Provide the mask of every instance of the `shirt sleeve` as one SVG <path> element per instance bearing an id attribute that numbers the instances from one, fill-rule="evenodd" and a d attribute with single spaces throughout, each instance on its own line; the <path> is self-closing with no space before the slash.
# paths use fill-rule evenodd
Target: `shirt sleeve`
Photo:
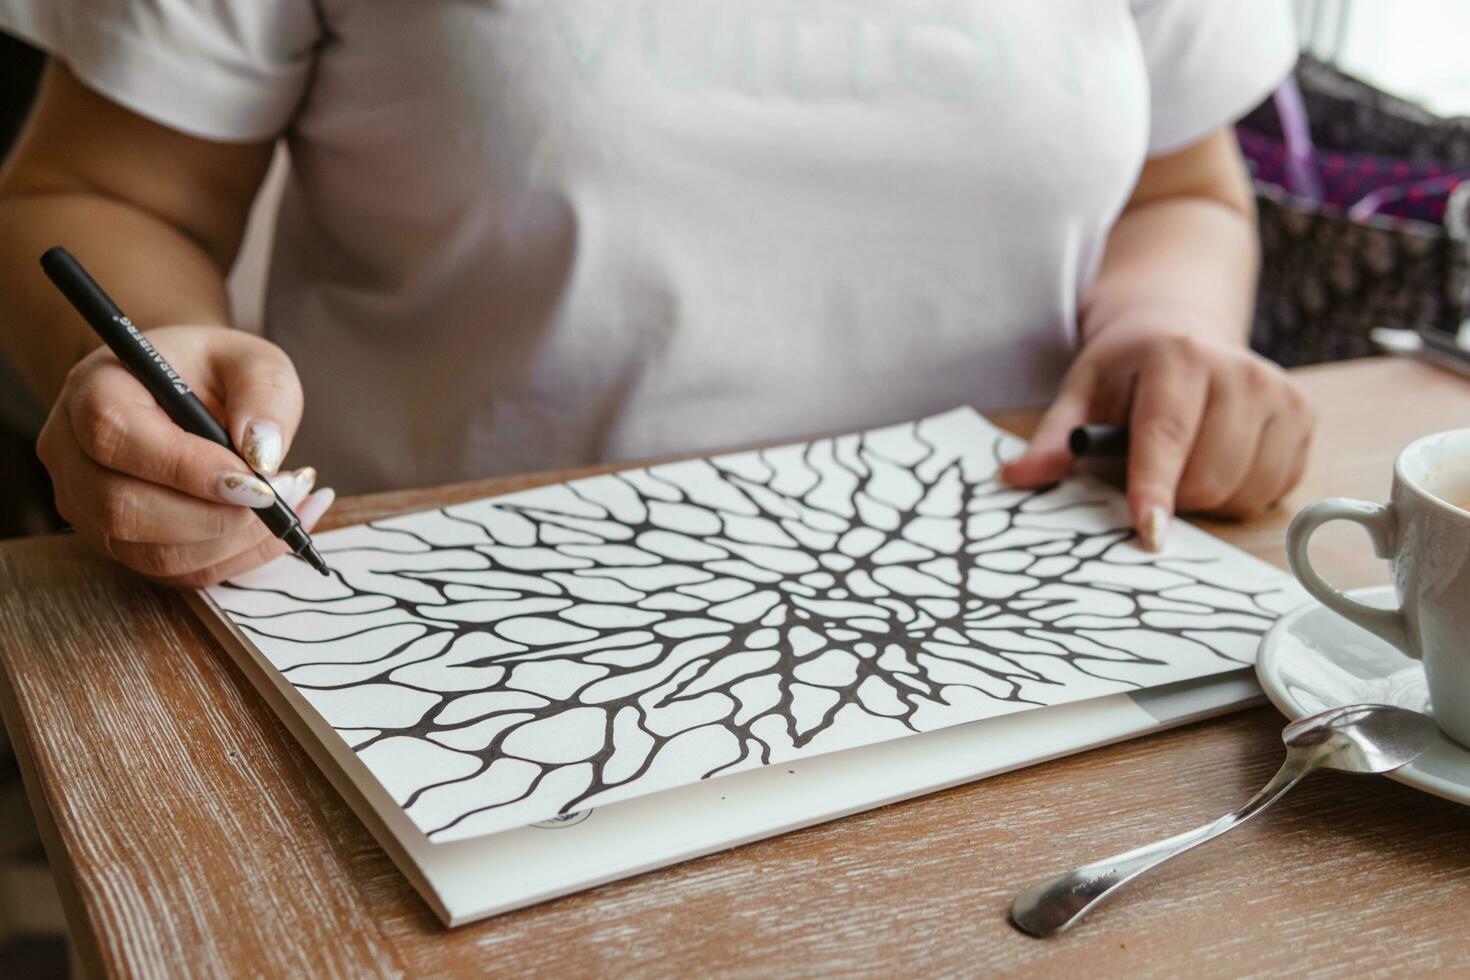
<path id="1" fill-rule="evenodd" d="M 198 137 L 220 141 L 249 141 L 276 136 L 287 126 L 305 94 L 322 28 L 312 0 L 0 0 L 0 27 L 64 62 L 86 84 L 110 99 L 158 123 Z"/>
<path id="2" fill-rule="evenodd" d="M 1181 148 L 1240 117 L 1266 97 L 1289 73 L 1299 53 L 1289 4 L 1282 0 L 1132 0 L 1133 14 L 1149 75 L 1151 119 L 1148 154 L 1157 155 Z"/>

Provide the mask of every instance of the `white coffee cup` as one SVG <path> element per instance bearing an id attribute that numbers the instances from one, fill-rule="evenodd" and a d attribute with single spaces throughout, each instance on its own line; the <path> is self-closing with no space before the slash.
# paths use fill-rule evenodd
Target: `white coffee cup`
<path id="1" fill-rule="evenodd" d="M 1307 591 L 1329 608 L 1423 662 L 1433 715 L 1441 730 L 1460 743 L 1470 747 L 1470 512 L 1455 504 L 1470 504 L 1470 428 L 1427 436 L 1404 448 L 1395 461 L 1390 504 L 1379 504 L 1344 498 L 1332 498 L 1309 505 L 1296 516 L 1287 532 L 1287 551 L 1290 567 Z M 1400 606 L 1395 609 L 1375 608 L 1350 597 L 1327 583 L 1311 565 L 1308 555 L 1308 540 L 1319 526 L 1334 519 L 1360 523 L 1369 533 L 1376 555 L 1390 561 Z"/>

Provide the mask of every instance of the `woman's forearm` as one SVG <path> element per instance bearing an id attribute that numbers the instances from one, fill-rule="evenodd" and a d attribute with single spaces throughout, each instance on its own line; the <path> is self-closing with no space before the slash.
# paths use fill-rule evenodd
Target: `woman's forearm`
<path id="1" fill-rule="evenodd" d="M 65 245 L 89 268 L 142 328 L 172 324 L 224 325 L 229 317 L 224 278 L 238 248 L 251 202 L 269 164 L 272 143 L 222 144 L 193 139 L 136 115 L 87 88 L 62 64 L 52 61 L 48 65 L 30 122 L 0 177 L 0 346 L 36 395 L 50 405 L 70 368 L 98 342 L 42 274 L 37 259 L 50 246 Z"/>
<path id="2" fill-rule="evenodd" d="M 1255 209 L 1249 178 L 1233 133 L 1226 127 L 1179 151 L 1150 159 L 1144 167 L 1132 198 L 1110 234 L 1099 274 L 1085 301 L 1081 319 L 1082 342 L 1091 342 L 1104 332 L 1134 328 L 1184 334 L 1198 339 L 1244 344 L 1249 333 L 1259 259 Z"/>
<path id="3" fill-rule="evenodd" d="M 220 270 L 200 246 L 166 223 L 130 205 L 86 191 L 28 192 L 10 189 L 0 181 L 0 267 L 8 271 L 0 277 L 0 344 L 12 365 L 39 399 L 50 405 L 71 367 L 99 343 L 95 335 L 44 277 L 37 260 L 45 250 L 59 243 L 75 253 L 142 328 L 166 324 L 189 323 L 221 325 L 229 322 L 228 302 Z"/>
<path id="4" fill-rule="evenodd" d="M 1104 261 L 1084 312 L 1081 331 L 1084 343 L 1111 329 L 1136 327 L 1185 333 L 1196 337 L 1243 343 L 1248 339 L 1258 262 L 1258 246 L 1253 216 L 1214 199 L 1188 196 L 1155 201 L 1124 213 L 1110 236 Z"/>

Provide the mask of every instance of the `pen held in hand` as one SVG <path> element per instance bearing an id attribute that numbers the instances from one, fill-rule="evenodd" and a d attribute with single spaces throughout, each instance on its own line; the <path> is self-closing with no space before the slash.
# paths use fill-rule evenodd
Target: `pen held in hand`
<path id="1" fill-rule="evenodd" d="M 71 254 L 59 246 L 49 250 L 40 258 L 44 272 L 125 367 L 142 383 L 166 414 L 185 431 L 216 443 L 239 455 L 225 430 L 162 355 L 132 323 Z M 254 509 L 254 513 L 297 556 L 326 576 L 330 571 L 294 512 L 277 494 L 270 505 Z"/>
<path id="2" fill-rule="evenodd" d="M 1075 427 L 1068 436 L 1068 447 L 1075 458 L 1120 458 L 1127 455 L 1129 448 L 1129 429 L 1125 426 L 1095 424 Z M 1138 524 L 1139 542 L 1146 550 L 1156 552 L 1162 548 L 1170 521 L 1170 514 L 1160 506 L 1149 507 Z"/>
<path id="3" fill-rule="evenodd" d="M 1076 427 L 1069 433 L 1068 446 L 1074 457 L 1111 457 L 1126 456 L 1129 445 L 1129 429 L 1124 426 L 1095 424 Z"/>

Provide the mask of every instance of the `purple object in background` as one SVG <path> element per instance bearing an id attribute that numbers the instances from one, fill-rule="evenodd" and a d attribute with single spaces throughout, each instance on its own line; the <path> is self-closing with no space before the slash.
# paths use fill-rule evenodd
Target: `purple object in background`
<path id="1" fill-rule="evenodd" d="M 1273 102 L 1279 117 L 1284 137 L 1286 155 L 1284 171 L 1286 188 L 1296 196 L 1318 203 L 1323 201 L 1323 190 L 1316 174 L 1315 148 L 1311 137 L 1307 113 L 1300 88 L 1294 76 L 1288 76 L 1273 93 Z"/>
<path id="2" fill-rule="evenodd" d="M 1357 222 L 1378 215 L 1441 224 L 1451 193 L 1470 176 L 1470 171 L 1374 154 L 1318 149 L 1313 142 L 1301 93 L 1294 78 L 1287 79 L 1273 95 L 1273 103 L 1280 120 L 1282 139 L 1239 125 L 1236 133 L 1254 180 L 1283 188 L 1291 195 L 1312 204 L 1338 209 Z"/>

